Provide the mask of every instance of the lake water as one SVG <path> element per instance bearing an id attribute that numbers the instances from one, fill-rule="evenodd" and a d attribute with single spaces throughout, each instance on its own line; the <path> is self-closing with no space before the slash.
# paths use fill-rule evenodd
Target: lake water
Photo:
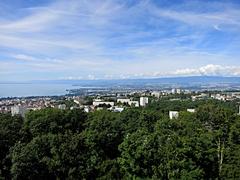
<path id="1" fill-rule="evenodd" d="M 69 84 L 0 84 L 0 97 L 17 97 L 36 96 L 46 96 L 63 95 L 67 94 L 67 89 L 73 89 L 77 88 Z"/>

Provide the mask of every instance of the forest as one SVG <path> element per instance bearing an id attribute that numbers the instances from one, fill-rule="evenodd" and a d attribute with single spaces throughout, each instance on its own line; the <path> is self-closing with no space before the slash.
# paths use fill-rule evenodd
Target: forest
<path id="1" fill-rule="evenodd" d="M 240 117 L 237 113 L 238 106 L 234 103 L 204 100 L 200 101 L 175 101 L 163 100 L 150 103 L 146 108 L 137 108 L 129 107 L 120 113 L 103 110 L 87 113 L 79 109 L 67 110 L 62 110 L 50 108 L 28 112 L 24 118 L 7 114 L 0 114 L 0 179 L 32 179 L 36 180 L 51 179 L 56 179 L 60 180 L 69 179 L 172 179 L 240 179 Z M 175 110 L 180 111 L 180 117 L 173 119 L 169 119 L 168 110 Z M 196 113 L 187 112 L 186 108 L 196 108 Z"/>

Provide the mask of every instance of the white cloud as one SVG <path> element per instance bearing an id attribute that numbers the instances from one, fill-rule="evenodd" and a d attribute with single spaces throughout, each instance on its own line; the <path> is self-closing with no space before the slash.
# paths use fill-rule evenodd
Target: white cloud
<path id="1" fill-rule="evenodd" d="M 87 78 L 88 79 L 92 80 L 96 80 L 97 79 L 94 75 L 90 74 L 89 74 Z"/>
<path id="2" fill-rule="evenodd" d="M 174 75 L 180 76 L 183 75 L 213 75 L 230 76 L 239 76 L 240 74 L 240 66 L 226 66 L 210 64 L 209 65 L 203 66 L 199 68 L 195 68 L 189 69 L 190 68 L 183 69 L 179 69 L 172 73 Z"/>
<path id="3" fill-rule="evenodd" d="M 32 56 L 27 55 L 23 54 L 15 54 L 10 56 L 16 59 L 27 61 L 34 61 L 38 60 L 38 59 Z"/>
<path id="4" fill-rule="evenodd" d="M 63 80 L 82 80 L 84 78 L 80 76 L 76 77 L 70 76 L 68 77 L 62 77 L 58 79 Z"/>
<path id="5" fill-rule="evenodd" d="M 166 77 L 186 76 L 240 76 L 240 66 L 224 66 L 220 65 L 208 64 L 208 65 L 197 68 L 192 68 L 178 69 L 174 71 L 162 72 L 143 73 L 137 74 L 128 74 L 117 76 L 112 76 L 111 75 L 112 79 L 116 79 L 121 78 L 119 79 L 132 78 L 147 78 Z"/>

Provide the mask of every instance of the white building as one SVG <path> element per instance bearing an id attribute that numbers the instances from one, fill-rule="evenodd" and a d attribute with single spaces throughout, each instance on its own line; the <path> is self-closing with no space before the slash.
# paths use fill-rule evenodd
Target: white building
<path id="1" fill-rule="evenodd" d="M 179 112 L 177 111 L 169 111 L 169 118 L 171 119 L 175 118 L 176 120 L 179 116 Z"/>
<path id="2" fill-rule="evenodd" d="M 117 103 L 120 103 L 125 104 L 123 103 L 130 104 L 128 103 L 132 100 L 128 99 L 117 99 Z"/>
<path id="3" fill-rule="evenodd" d="M 85 106 L 83 110 L 85 111 L 83 112 L 89 113 L 90 111 L 90 107 L 89 106 Z"/>
<path id="4" fill-rule="evenodd" d="M 148 103 L 148 97 L 140 97 L 140 106 L 146 106 Z"/>
<path id="5" fill-rule="evenodd" d="M 79 105 L 81 104 L 79 100 L 74 99 L 74 103 L 75 103 Z"/>
<path id="6" fill-rule="evenodd" d="M 209 95 L 204 93 L 202 93 L 199 95 L 191 96 L 191 97 L 193 101 L 198 100 L 204 99 L 208 99 Z"/>
<path id="7" fill-rule="evenodd" d="M 107 105 L 114 106 L 114 102 L 110 102 L 100 101 L 93 101 L 93 106 L 105 105 L 103 104 Z"/>
<path id="8" fill-rule="evenodd" d="M 176 89 L 174 87 L 171 91 L 172 94 L 175 94 L 176 93 Z"/>
<path id="9" fill-rule="evenodd" d="M 130 105 L 128 106 L 132 106 L 132 105 L 136 107 L 139 107 L 139 102 L 137 101 L 133 101 L 129 99 L 117 99 L 117 103 L 121 103 L 124 104 L 124 103 Z"/>
<path id="10" fill-rule="evenodd" d="M 157 98 L 160 98 L 161 94 L 161 92 L 155 91 L 154 90 L 151 94 L 151 96 L 153 96 Z"/>
<path id="11" fill-rule="evenodd" d="M 27 112 L 27 108 L 23 106 L 19 105 L 16 105 L 11 107 L 11 112 L 12 116 L 17 115 L 22 115 L 20 116 L 24 117 L 26 112 Z"/>
<path id="12" fill-rule="evenodd" d="M 113 107 L 110 109 L 114 112 L 121 112 L 125 109 L 122 107 Z"/>
<path id="13" fill-rule="evenodd" d="M 187 112 L 194 113 L 195 113 L 195 109 L 187 109 Z"/>
<path id="14" fill-rule="evenodd" d="M 67 109 L 66 108 L 66 105 L 64 104 L 60 104 L 59 106 L 58 104 L 58 109 L 63 110 Z"/>
<path id="15" fill-rule="evenodd" d="M 179 94 L 181 94 L 182 90 L 181 92 L 181 89 L 176 89 L 176 93 Z"/>
<path id="16" fill-rule="evenodd" d="M 131 106 L 135 105 L 133 106 L 138 107 L 139 107 L 139 102 L 137 101 L 130 101 L 129 104 Z"/>
<path id="17" fill-rule="evenodd" d="M 223 101 L 227 100 L 226 99 L 225 95 L 217 94 L 213 94 L 212 93 L 211 98 Z"/>

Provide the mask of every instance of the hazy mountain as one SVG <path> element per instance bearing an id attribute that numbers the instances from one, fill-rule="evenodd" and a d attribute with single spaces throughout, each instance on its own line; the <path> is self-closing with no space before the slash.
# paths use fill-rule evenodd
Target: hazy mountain
<path id="1" fill-rule="evenodd" d="M 186 77 L 175 77 L 159 78 L 139 79 L 128 79 L 108 80 L 58 80 L 38 81 L 32 81 L 32 83 L 44 83 L 65 84 L 71 84 L 77 86 L 123 86 L 134 85 L 138 86 L 159 85 L 167 85 L 165 84 L 172 85 L 170 84 L 177 85 L 185 85 L 183 86 L 190 85 L 202 85 L 207 84 L 205 85 L 214 84 L 240 84 L 240 77 L 230 77 L 210 76 L 190 76 Z"/>

